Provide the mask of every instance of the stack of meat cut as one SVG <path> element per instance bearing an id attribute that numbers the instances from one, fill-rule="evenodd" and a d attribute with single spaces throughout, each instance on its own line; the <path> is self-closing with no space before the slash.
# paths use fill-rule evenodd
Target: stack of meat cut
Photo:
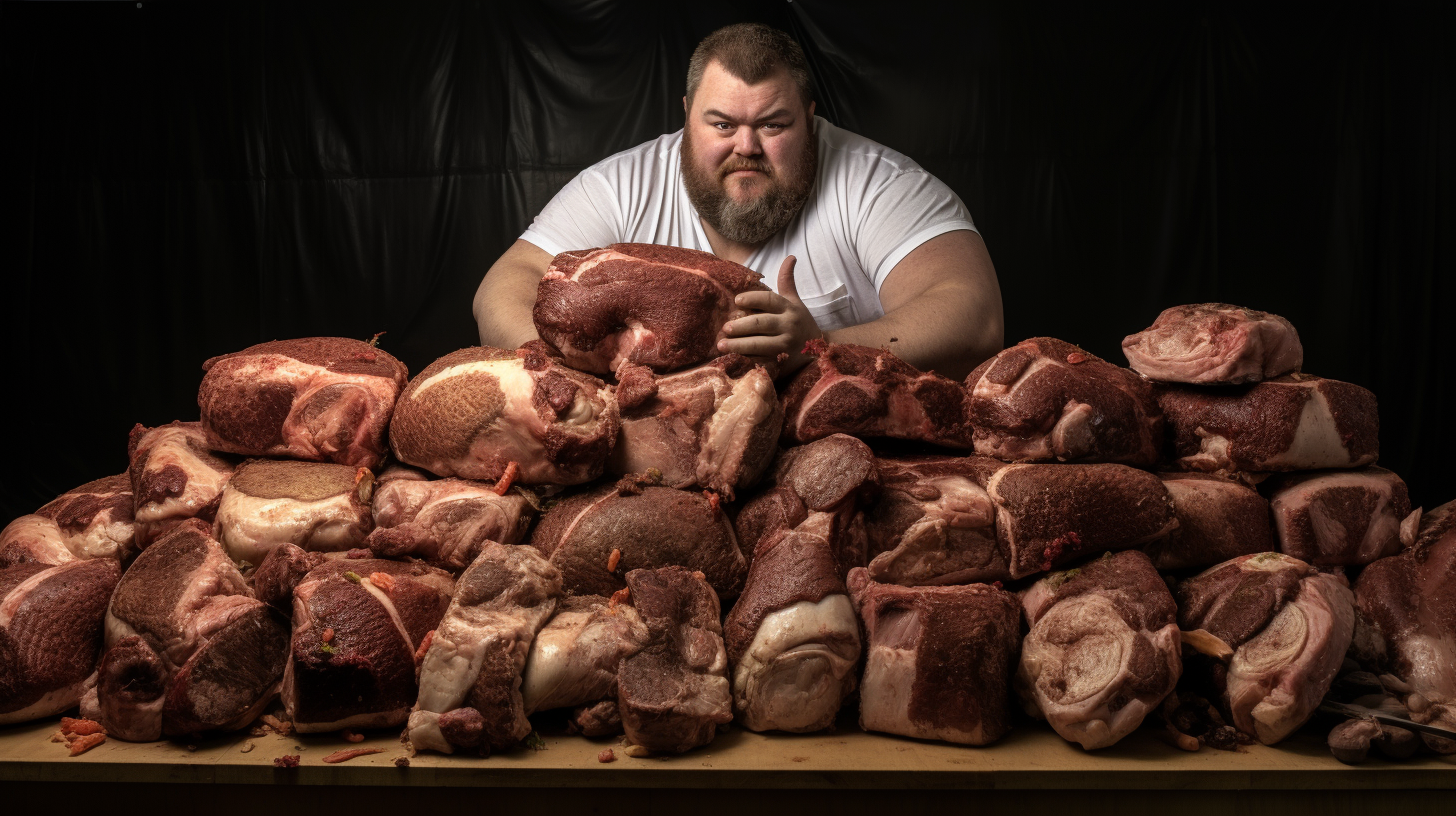
<path id="1" fill-rule="evenodd" d="M 730 722 L 754 731 L 814 732 L 856 715 L 864 730 L 972 745 L 994 744 L 1028 715 L 1088 750 L 1106 748 L 1184 700 L 1205 697 L 1247 738 L 1276 743 L 1309 719 L 1348 652 L 1394 683 L 1403 712 L 1425 723 L 1450 724 L 1456 691 L 1422 656 L 1456 641 L 1449 601 L 1454 510 L 1411 515 L 1403 482 L 1374 464 L 1379 447 L 1374 397 L 1357 386 L 1302 374 L 1299 338 L 1282 318 L 1218 303 L 1174 308 L 1125 342 L 1130 370 L 1055 338 L 1030 338 L 983 362 L 963 383 L 914 368 L 885 349 L 813 341 L 808 366 L 775 382 L 778 363 L 713 352 L 738 293 L 765 288 L 755 272 L 690 249 L 624 244 L 560 254 L 540 283 L 534 317 L 540 338 L 518 349 L 466 348 L 446 354 L 416 374 L 373 345 L 335 337 L 274 341 L 208 360 L 198 393 L 199 419 L 133 430 L 128 473 L 84 485 L 5 527 L 0 543 L 0 723 L 54 716 L 77 706 L 119 739 L 148 740 L 239 728 L 276 704 L 299 732 L 401 727 L 415 751 L 482 754 L 515 748 L 539 726 L 623 738 L 640 752 L 679 753 L 708 744 Z"/>

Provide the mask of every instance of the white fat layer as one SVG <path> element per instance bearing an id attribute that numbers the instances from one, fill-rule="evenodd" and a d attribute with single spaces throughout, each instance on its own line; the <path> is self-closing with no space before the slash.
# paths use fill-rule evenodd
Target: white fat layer
<path id="1" fill-rule="evenodd" d="M 0 725 L 6 725 L 49 717 L 59 714 L 76 705 L 79 701 L 85 688 L 85 680 L 48 692 L 33 703 L 23 708 L 8 712 L 0 712 Z"/>
<path id="2" fill-rule="evenodd" d="M 415 710 L 409 714 L 406 735 L 414 751 L 431 750 L 447 754 L 453 753 L 454 748 L 444 736 L 438 722 L 440 716 L 439 712 Z"/>
<path id="3" fill-rule="evenodd" d="M 1267 470 L 1308 469 L 1330 467 L 1344 467 L 1353 464 L 1348 450 L 1341 439 L 1325 395 L 1312 384 L 1302 386 L 1308 389 L 1309 397 L 1302 408 L 1297 421 L 1292 442 L 1288 450 L 1265 461 L 1262 466 Z"/>
<path id="4" fill-rule="evenodd" d="M 8 628 L 20 607 L 28 598 L 31 592 L 43 582 L 57 575 L 56 569 L 64 569 L 66 564 L 41 571 L 24 580 L 12 589 L 0 602 L 0 631 Z M 80 564 L 79 560 L 70 562 Z"/>
<path id="5" fill-rule="evenodd" d="M 177 427 L 164 427 L 150 432 L 151 444 L 146 456 L 146 471 L 156 473 L 170 465 L 178 467 L 186 476 L 186 483 L 181 493 L 161 500 L 138 504 L 134 516 L 136 523 L 147 524 L 173 518 L 190 518 L 216 497 L 231 476 L 230 472 L 220 472 L 201 460 L 189 445 L 189 441 L 199 441 L 200 433 Z"/>
<path id="6" fill-rule="evenodd" d="M 940 493 L 940 498 L 923 504 L 927 513 L 944 519 L 950 527 L 958 529 L 973 529 L 993 526 L 995 516 L 994 506 L 986 490 L 969 478 L 957 475 L 924 478 L 920 483 L 934 488 Z"/>
<path id="7" fill-rule="evenodd" d="M 1209 432 L 1200 426 L 1194 431 L 1200 439 L 1200 447 L 1198 453 L 1183 457 L 1179 460 L 1186 466 L 1198 470 L 1210 471 L 1228 468 L 1232 465 L 1229 455 L 1230 440 L 1223 436 Z"/>
<path id="8" fill-rule="evenodd" d="M 495 377 L 501 390 L 507 394 L 523 392 L 529 395 L 534 389 L 534 383 L 520 358 L 510 359 L 466 362 L 446 367 L 419 384 L 409 396 L 412 401 L 419 401 L 427 391 L 442 382 L 456 377 L 474 374 L 485 374 Z"/>
<path id="9" fill-rule="evenodd" d="M 853 670 L 860 656 L 858 625 L 849 596 L 834 593 L 817 602 L 801 601 L 767 615 L 755 633 L 752 642 L 736 666 L 733 678 L 733 699 L 746 727 L 754 730 L 810 731 L 827 727 L 837 713 L 844 698 L 854 686 Z"/>
<path id="10" fill-rule="evenodd" d="M 1306 555 L 1310 559 L 1320 556 L 1340 556 L 1353 551 L 1359 563 L 1368 563 L 1393 552 L 1399 545 L 1401 520 L 1394 515 L 1392 504 L 1396 475 L 1378 470 L 1370 471 L 1336 472 L 1310 479 L 1275 495 L 1270 502 L 1281 549 L 1298 554 L 1305 549 L 1302 542 L 1293 540 L 1290 523 L 1295 512 L 1300 506 L 1307 506 L 1313 549 Z M 1377 503 L 1369 517 L 1362 539 L 1358 542 L 1349 541 L 1349 532 L 1334 510 L 1322 500 L 1326 495 L 1325 490 L 1350 488 L 1376 493 Z"/>
<path id="11" fill-rule="evenodd" d="M 1399 653 L 1412 666 L 1406 681 L 1429 700 L 1445 704 L 1456 703 L 1456 634 L 1450 633 L 1435 634 L 1428 632 L 1417 632 L 1403 639 L 1397 646 Z"/>
<path id="12" fill-rule="evenodd" d="M 696 477 L 699 484 L 709 484 L 715 475 L 722 474 L 736 476 L 741 465 L 748 441 L 752 434 L 771 414 L 777 401 L 772 381 L 763 369 L 755 368 L 735 382 L 730 393 L 715 406 L 715 410 L 701 436 L 701 445 Z"/>
<path id="13" fill-rule="evenodd" d="M 265 499 L 244 494 L 230 485 L 224 488 L 216 519 L 217 537 L 234 561 L 258 565 L 277 546 L 288 542 L 309 551 L 345 551 L 359 543 L 358 526 L 360 515 L 353 505 L 350 493 L 310 502 L 287 498 Z"/>
<path id="14" fill-rule="evenodd" d="M 77 559 L 54 520 L 38 515 L 27 515 L 16 518 L 0 532 L 0 543 L 8 547 L 18 546 L 24 549 L 32 559 L 38 562 L 55 565 L 64 564 Z"/>
<path id="15" fill-rule="evenodd" d="M 1002 385 L 994 383 L 984 376 L 973 386 L 972 397 L 981 399 L 998 400 L 1012 394 L 1020 387 L 1045 367 L 1059 364 L 1046 357 L 1039 357 L 1027 365 L 1019 377 L 1010 384 Z"/>
<path id="16" fill-rule="evenodd" d="M 1057 457 L 1064 460 L 1082 457 L 1091 451 L 1096 439 L 1095 425 L 1098 418 L 1091 406 L 1071 399 L 1064 407 L 1058 419 L 1048 435 L 1050 448 Z"/>
<path id="17" fill-rule="evenodd" d="M 176 637 L 163 641 L 153 632 L 137 629 L 130 622 L 120 618 L 108 607 L 105 620 L 106 648 L 110 648 L 126 637 L 136 635 L 142 637 L 161 659 L 169 672 L 174 671 L 182 665 L 208 637 L 259 603 L 254 599 L 242 576 L 223 552 L 209 547 L 210 552 L 202 565 L 182 578 L 187 586 L 168 616 L 180 624 L 180 632 Z"/>

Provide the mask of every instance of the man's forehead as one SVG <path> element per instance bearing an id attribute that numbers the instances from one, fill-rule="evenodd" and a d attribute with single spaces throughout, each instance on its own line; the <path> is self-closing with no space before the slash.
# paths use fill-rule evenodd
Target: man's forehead
<path id="1" fill-rule="evenodd" d="M 795 114 L 801 113 L 804 107 L 798 88 L 787 69 L 781 68 L 762 81 L 751 85 L 730 73 L 716 60 L 708 64 L 693 100 L 694 113 L 714 110 L 734 118 L 755 119 L 765 117 L 779 110 L 786 110 Z"/>

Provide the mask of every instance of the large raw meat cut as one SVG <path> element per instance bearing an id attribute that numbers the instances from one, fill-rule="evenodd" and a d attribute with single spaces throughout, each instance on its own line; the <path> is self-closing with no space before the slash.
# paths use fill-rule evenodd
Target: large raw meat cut
<path id="1" fill-rule="evenodd" d="M 719 599 L 700 573 L 676 566 L 657 569 L 640 569 L 627 573 L 626 580 L 631 600 L 647 627 L 648 637 L 643 649 L 621 661 L 618 673 L 618 707 L 628 742 L 655 752 L 680 753 L 712 742 L 718 725 L 732 721 L 730 685 L 727 676 L 728 663 L 721 632 Z"/>
<path id="2" fill-rule="evenodd" d="M 601 474 L 618 436 L 619 416 L 616 401 L 603 381 L 560 364 L 540 342 L 532 342 L 515 351 L 484 347 L 463 348 L 438 359 L 411 380 L 397 404 L 389 436 L 396 456 L 402 461 L 440 475 L 479 480 L 515 480 L 525 484 L 573 485 L 591 481 Z"/>
<path id="3" fill-rule="evenodd" d="M 755 484 L 773 459 L 783 422 L 783 412 L 769 372 L 740 355 L 728 355 L 688 370 L 657 376 L 647 367 L 628 363 L 618 370 L 616 396 L 621 412 L 621 431 L 607 469 L 614 474 L 644 473 L 653 468 L 662 474 L 662 485 L 679 488 L 700 487 L 715 490 L 730 502 L 738 491 Z"/>
<path id="4" fill-rule="evenodd" d="M 536 514 L 527 498 L 518 489 L 499 495 L 494 486 L 481 482 L 451 478 L 431 481 L 413 478 L 389 478 L 392 472 L 386 471 L 377 484 L 371 501 L 375 528 L 364 543 L 376 555 L 382 557 L 409 556 L 419 558 L 435 566 L 458 572 L 468 567 L 488 541 L 512 545 L 522 542 Z"/>
<path id="5" fill-rule="evenodd" d="M 1398 475 L 1383 468 L 1373 466 L 1356 470 L 1289 474 L 1274 477 L 1260 485 L 1269 495 L 1279 551 L 1317 566 L 1363 566 L 1400 550 L 1400 524 L 1411 511 L 1406 484 Z"/>
<path id="6" fill-rule="evenodd" d="M 1342 577 L 1319 572 L 1312 566 L 1283 554 L 1270 552 L 1231 559 L 1179 584 L 1176 590 L 1180 628 L 1189 632 L 1201 630 L 1202 639 L 1184 638 L 1201 651 L 1210 636 L 1233 652 L 1231 657 L 1215 658 L 1185 667 L 1190 674 L 1197 672 L 1220 701 L 1232 725 L 1266 745 L 1277 744 L 1305 722 L 1319 706 L 1339 670 L 1352 636 L 1354 625 L 1354 598 Z"/>
<path id="7" fill-rule="evenodd" d="M 1456 730 L 1456 502 L 1450 502 L 1422 516 L 1419 534 L 1412 547 L 1394 556 L 1378 560 L 1363 569 L 1354 586 L 1358 621 L 1351 653 L 1369 669 L 1392 674 L 1406 685 L 1401 695 L 1412 719 L 1418 722 Z M 1456 741 L 1425 735 L 1427 745 L 1445 754 L 1456 753 Z"/>
<path id="8" fill-rule="evenodd" d="M 288 544 L 276 548 L 258 571 L 289 575 L 291 570 L 274 570 L 274 562 L 322 561 L 292 587 L 293 630 L 281 693 L 287 711 L 298 732 L 325 732 L 348 728 L 398 727 L 405 724 L 418 693 L 416 653 L 427 634 L 440 623 L 456 585 L 448 572 L 416 562 L 363 558 L 320 558 Z M 268 596 L 275 605 L 289 601 L 286 581 Z"/>
<path id="9" fill-rule="evenodd" d="M 633 570 L 658 568 L 675 565 L 701 571 L 719 596 L 734 597 L 741 590 L 748 566 L 727 515 L 715 499 L 698 492 L 642 484 L 629 478 L 565 498 L 545 512 L 532 534 L 531 542 L 560 570 L 568 593 L 610 595 L 626 586 L 624 575 Z"/>
<path id="10" fill-rule="evenodd" d="M 109 733 L 126 740 L 143 741 L 244 727 L 274 696 L 283 672 L 288 636 L 287 620 L 255 597 L 221 545 L 211 537 L 207 523 L 194 519 L 182 522 L 143 551 L 118 582 L 106 615 L 106 654 L 102 657 L 96 689 L 99 714 Z"/>
<path id="11" fill-rule="evenodd" d="M 1021 597 L 1029 631 L 1023 643 L 1015 684 L 1029 714 L 1047 719 L 1060 736 L 1089 750 L 1111 746 L 1131 732 L 1173 691 L 1183 670 L 1174 598 L 1146 555 L 1135 550 L 1100 557 L 1077 568 L 1043 577 Z"/>
<path id="12" fill-rule="evenodd" d="M 235 468 L 235 462 L 208 450 L 208 441 L 201 423 L 175 421 L 170 424 L 149 429 L 139 424 L 132 429 L 129 439 L 129 476 L 135 503 L 136 532 L 139 546 L 144 546 L 183 520 L 196 517 L 212 523 L 215 517 L 218 499 Z"/>
<path id="13" fill-rule="evenodd" d="M 965 393 L 958 383 L 933 372 L 921 372 L 888 351 L 851 344 L 834 344 L 812 339 L 803 350 L 815 358 L 796 375 L 782 395 L 785 407 L 784 436 L 797 443 L 811 442 L 839 432 L 860 437 L 886 437 L 927 442 L 946 447 L 961 449 L 971 448 L 971 428 L 965 416 Z"/>
<path id="14" fill-rule="evenodd" d="M 331 464 L 283 460 L 252 460 L 241 465 L 224 488 L 216 515 L 217 536 L 234 560 L 259 566 L 271 550 L 282 544 L 291 544 L 312 551 L 346 551 L 361 545 L 374 527 L 370 506 L 374 479 L 367 469 Z"/>
<path id="15" fill-rule="evenodd" d="M 597 595 L 567 596 L 559 605 L 556 613 L 534 639 L 522 675 L 521 692 L 525 713 L 558 708 L 593 706 L 607 706 L 616 710 L 617 674 L 621 660 L 639 651 L 648 640 L 648 631 L 635 607 Z M 616 732 L 620 732 L 620 719 L 618 715 Z"/>
<path id="16" fill-rule="evenodd" d="M 538 286 L 533 316 L 539 337 L 559 349 L 571 367 L 600 374 L 614 373 L 623 363 L 633 363 L 664 372 L 700 363 L 717 355 L 715 349 L 724 324 L 747 313 L 734 305 L 735 296 L 746 291 L 768 291 L 757 272 L 705 252 L 669 246 L 621 243 L 599 248 L 560 253 L 552 261 Z"/>
<path id="17" fill-rule="evenodd" d="M 1294 373 L 1252 385 L 1211 388 L 1172 385 L 1159 387 L 1156 395 L 1168 425 L 1175 465 L 1184 470 L 1266 472 L 1358 467 L 1373 463 L 1378 457 L 1378 415 L 1375 395 L 1358 385 Z"/>
<path id="18" fill-rule="evenodd" d="M 78 704 L 88 677 L 93 675 L 102 644 L 107 603 L 122 572 L 117 559 L 71 560 L 57 567 L 38 562 L 22 563 L 0 569 L 0 726 L 56 715 Z"/>
<path id="19" fill-rule="evenodd" d="M 995 355 L 978 366 L 965 380 L 967 415 L 974 428 L 975 452 L 1007 461 L 1107 462 L 1150 468 L 1158 459 L 1163 433 L 1162 418 L 1149 384 L 1134 372 L 1108 363 L 1070 343 L 1052 338 L 1030 338 Z"/>
<path id="20" fill-rule="evenodd" d="M 758 545 L 743 593 L 724 622 L 724 641 L 731 664 L 734 705 L 741 723 L 752 731 L 816 732 L 832 725 L 845 698 L 855 690 L 861 647 L 858 621 L 827 538 L 798 530 L 781 530 Z"/>
<path id="21" fill-rule="evenodd" d="M 405 365 L 389 354 L 367 343 L 340 337 L 316 337 L 267 342 L 207 360 L 198 396 L 202 424 L 211 449 L 253 456 L 273 456 L 377 468 L 386 451 L 385 436 L 395 402 L 409 377 Z"/>
<path id="22" fill-rule="evenodd" d="M 22 563 L 57 565 L 80 559 L 106 558 L 125 560 L 135 552 L 135 526 L 133 522 L 133 496 L 129 478 L 122 474 L 93 481 L 65 493 L 43 506 L 34 513 L 16 518 L 0 532 L 0 568 Z"/>
<path id="23" fill-rule="evenodd" d="M 1268 502 L 1258 492 L 1239 481 L 1212 474 L 1188 472 L 1158 474 L 1174 504 L 1177 524 L 1166 536 L 1145 544 L 1141 547 L 1159 571 L 1202 569 L 1238 556 L 1276 550 Z"/>
<path id="24" fill-rule="evenodd" d="M 866 527 L 869 537 L 869 574 L 875 581 L 909 586 L 985 582 L 1011 579 L 1008 554 L 995 533 L 995 505 L 981 483 L 986 467 L 1000 467 L 971 457 L 922 457 L 878 458 L 876 464 L 883 490 L 866 514 Z"/>
<path id="25" fill-rule="evenodd" d="M 860 690 L 860 725 L 867 730 L 974 745 L 986 745 L 1011 730 L 1010 687 L 1021 644 L 1021 610 L 1014 595 L 987 584 L 940 587 L 905 587 L 875 583 L 863 568 L 852 571 L 847 584 L 862 619 L 867 638 L 865 667 Z"/>
<path id="26" fill-rule="evenodd" d="M 421 664 L 418 700 L 409 716 L 406 735 L 415 749 L 450 753 L 457 749 L 503 750 L 517 744 L 532 731 L 521 692 L 521 677 L 535 636 L 551 616 L 563 594 L 560 573 L 531 548 L 490 543 L 460 577 L 448 609 L 432 637 Z"/>
<path id="27" fill-rule="evenodd" d="M 1296 331 L 1287 319 L 1269 313 L 1221 303 L 1204 303 L 1168 308 L 1161 313 L 1150 328 L 1124 338 L 1122 347 L 1132 369 L 1154 381 L 1209 385 L 1251 383 L 1298 371 L 1303 364 L 1303 350 Z"/>

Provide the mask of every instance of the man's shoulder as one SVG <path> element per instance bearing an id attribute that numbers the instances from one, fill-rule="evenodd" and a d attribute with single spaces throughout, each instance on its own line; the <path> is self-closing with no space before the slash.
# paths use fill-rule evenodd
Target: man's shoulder
<path id="1" fill-rule="evenodd" d="M 610 177 L 625 173 L 637 175 L 658 170 L 666 171 L 676 166 L 679 159 L 679 147 L 683 132 L 679 130 L 656 138 L 613 154 L 588 167 L 584 172 L 598 174 Z"/>
<path id="2" fill-rule="evenodd" d="M 816 135 L 823 160 L 822 165 L 829 172 L 841 172 L 859 174 L 892 176 L 907 172 L 924 172 L 918 163 L 904 154 L 871 139 L 835 125 L 816 115 Z"/>

